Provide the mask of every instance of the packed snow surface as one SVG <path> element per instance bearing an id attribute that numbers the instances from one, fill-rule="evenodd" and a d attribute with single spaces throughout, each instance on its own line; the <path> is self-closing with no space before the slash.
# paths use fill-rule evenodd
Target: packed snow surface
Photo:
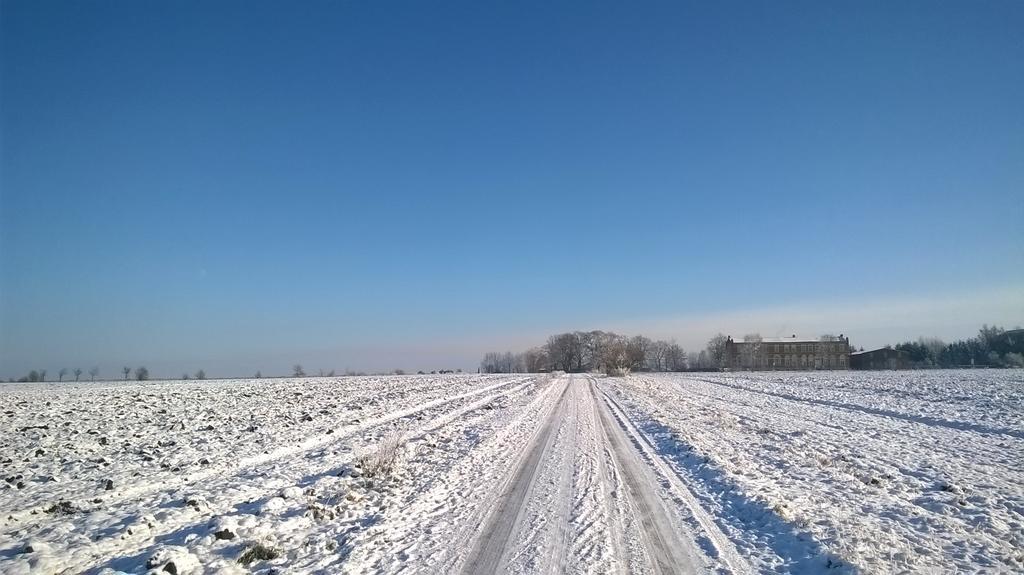
<path id="1" fill-rule="evenodd" d="M 727 374 L 636 374 L 622 379 L 582 375 L 466 375 L 320 378 L 187 382 L 0 384 L 0 573 L 539 573 L 742 573 L 1019 572 L 1024 570 L 1024 376 L 1021 371 L 972 371 Z"/>

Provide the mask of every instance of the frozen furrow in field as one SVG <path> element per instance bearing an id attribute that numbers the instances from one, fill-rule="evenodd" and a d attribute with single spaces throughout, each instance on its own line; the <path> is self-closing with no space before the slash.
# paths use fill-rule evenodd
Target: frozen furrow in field
<path id="1" fill-rule="evenodd" d="M 405 378 L 401 386 L 380 378 L 357 378 L 182 382 L 15 385 L 0 385 L 0 393 L 9 407 L 0 423 L 0 451 L 7 456 L 2 470 L 7 477 L 22 476 L 12 484 L 23 483 L 22 489 L 0 490 L 0 509 L 17 520 L 25 513 L 49 507 L 60 500 L 87 501 L 99 498 L 107 503 L 184 482 L 187 477 L 194 481 L 285 455 L 316 438 L 327 440 L 330 433 L 358 426 L 364 419 L 381 416 L 392 410 L 436 399 L 451 390 L 454 379 L 436 378 Z"/>
<path id="2" fill-rule="evenodd" d="M 347 425 L 312 434 L 310 428 L 302 438 L 286 432 L 291 420 L 258 419 L 263 428 L 282 427 L 279 446 L 249 457 L 231 458 L 232 451 L 247 452 L 239 441 L 224 441 L 218 457 L 221 465 L 204 465 L 195 476 L 156 484 L 148 481 L 132 488 L 132 465 L 112 466 L 115 488 L 110 496 L 82 502 L 63 498 L 69 505 L 48 513 L 44 504 L 31 513 L 11 514 L 0 541 L 0 559 L 43 561 L 50 572 L 68 569 L 77 572 L 90 565 L 105 565 L 121 569 L 145 563 L 157 540 L 163 543 L 184 542 L 194 535 L 206 534 L 205 524 L 223 513 L 243 511 L 266 514 L 266 505 L 277 506 L 278 493 L 290 486 L 310 485 L 343 467 L 357 446 L 374 439 L 373 429 L 398 424 L 413 431 L 429 427 L 432 419 L 443 420 L 449 412 L 474 409 L 513 388 L 529 384 L 530 378 L 461 377 L 457 378 L 392 378 L 365 383 L 371 390 L 353 395 L 359 420 L 343 419 Z M 285 394 L 254 395 L 253 402 L 265 402 L 267 408 L 248 406 L 251 412 L 273 412 L 290 397 L 305 398 L 303 413 L 309 413 L 317 406 L 340 400 L 335 393 L 344 389 L 295 381 Z M 46 550 L 21 558 L 18 552 L 29 540 Z M 141 424 L 137 436 L 164 432 Z M 206 406 L 221 407 L 213 397 L 203 397 Z M 405 379 L 411 383 L 405 391 L 393 389 Z M 61 401 L 58 393 L 48 400 L 52 405 Z M 275 382 L 273 391 L 280 391 L 281 382 Z M 236 412 L 245 409 L 244 405 L 232 406 Z M 236 395 L 228 392 L 222 400 Z M 167 391 L 157 386 L 161 395 Z"/>
<path id="3" fill-rule="evenodd" d="M 376 526 L 355 542 L 347 565 L 354 572 L 395 572 L 408 569 L 425 573 L 447 573 L 457 569 L 460 561 L 465 559 L 474 536 L 523 453 L 524 446 L 530 444 L 538 432 L 537 421 L 544 421 L 555 407 L 564 390 L 564 384 L 558 380 L 542 379 L 537 386 L 522 393 L 510 394 L 491 408 L 451 422 L 441 427 L 411 447 L 409 457 L 403 466 L 403 480 L 396 488 L 395 503 Z M 369 546 L 363 542 L 377 536 L 383 543 Z"/>
<path id="4" fill-rule="evenodd" d="M 772 548 L 803 534 L 820 544 L 823 563 L 833 556 L 869 571 L 1016 570 L 1023 567 L 1024 489 L 1024 442 L 1012 435 L 992 433 L 993 429 L 1014 429 L 1015 419 L 982 418 L 984 429 L 944 424 L 968 420 L 990 402 L 981 389 L 961 394 L 958 381 L 941 391 L 950 374 L 941 372 L 924 387 L 939 406 L 923 406 L 930 399 L 903 383 L 891 383 L 902 374 L 835 374 L 840 390 L 830 395 L 822 373 L 808 390 L 806 374 L 718 374 L 710 376 L 641 376 L 608 382 L 626 409 L 640 422 L 668 461 L 685 476 L 710 487 L 708 500 L 717 500 L 722 517 L 734 517 L 735 536 Z M 1020 394 L 1007 389 L 1009 372 L 990 372 L 991 394 L 1008 402 L 992 413 L 1018 411 Z M 909 411 L 932 414 L 928 418 L 945 418 L 940 423 L 903 416 Z M 895 397 L 917 396 L 902 409 Z M 966 379 L 984 382 L 983 374 L 971 372 Z M 948 405 L 959 395 L 962 405 Z"/>

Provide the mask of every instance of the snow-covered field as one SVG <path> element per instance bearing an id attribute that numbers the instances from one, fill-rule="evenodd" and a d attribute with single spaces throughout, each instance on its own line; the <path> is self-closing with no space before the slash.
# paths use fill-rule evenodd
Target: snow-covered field
<path id="1" fill-rule="evenodd" d="M 718 374 L 641 377 L 606 382 L 628 413 L 707 509 L 711 510 L 745 553 L 764 558 L 765 564 L 788 563 L 793 571 L 814 571 L 821 565 L 814 557 L 824 551 L 867 573 L 1024 572 L 1024 371 L 965 371 Z"/>
<path id="2" fill-rule="evenodd" d="M 952 371 L 930 372 L 633 375 L 627 378 L 535 375 L 463 375 L 184 382 L 0 385 L 0 573 L 276 573 L 705 572 L 738 573 L 1020 572 L 1024 563 L 1024 371 Z M 394 470 L 374 470 L 389 446 L 398 446 Z"/>

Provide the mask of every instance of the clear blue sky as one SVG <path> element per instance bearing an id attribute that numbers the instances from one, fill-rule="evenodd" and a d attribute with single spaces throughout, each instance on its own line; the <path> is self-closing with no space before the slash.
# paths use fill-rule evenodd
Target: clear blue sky
<path id="1" fill-rule="evenodd" d="M 551 331 L 791 305 L 954 294 L 1024 287 L 1024 2 L 356 2 L 64 2 L 5 0 L 0 4 L 0 130 L 0 377 L 30 369 L 100 365 L 108 376 L 120 366 L 146 363 L 163 376 L 203 367 L 216 374 L 285 372 L 294 361 L 335 369 L 472 367 L 479 349 L 517 345 Z M 1020 318 L 977 317 L 977 321 L 1012 323 Z"/>

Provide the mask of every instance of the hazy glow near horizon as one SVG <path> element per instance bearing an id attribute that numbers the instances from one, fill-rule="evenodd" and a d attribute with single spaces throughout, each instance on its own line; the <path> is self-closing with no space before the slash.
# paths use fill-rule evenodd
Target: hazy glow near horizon
<path id="1" fill-rule="evenodd" d="M 603 329 L 673 338 L 692 350 L 713 334 L 844 332 L 866 347 L 923 335 L 968 337 L 983 323 L 1024 324 L 1024 179 L 1024 3 L 890 3 L 517 3 L 513 5 L 311 2 L 300 9 L 286 3 L 95 3 L 13 0 L 0 3 L 0 375 L 98 365 L 110 377 L 122 365 L 145 365 L 162 377 L 202 368 L 212 375 L 281 374 L 298 361 L 312 371 L 472 368 L 483 351 L 531 346 L 556 330 Z"/>

